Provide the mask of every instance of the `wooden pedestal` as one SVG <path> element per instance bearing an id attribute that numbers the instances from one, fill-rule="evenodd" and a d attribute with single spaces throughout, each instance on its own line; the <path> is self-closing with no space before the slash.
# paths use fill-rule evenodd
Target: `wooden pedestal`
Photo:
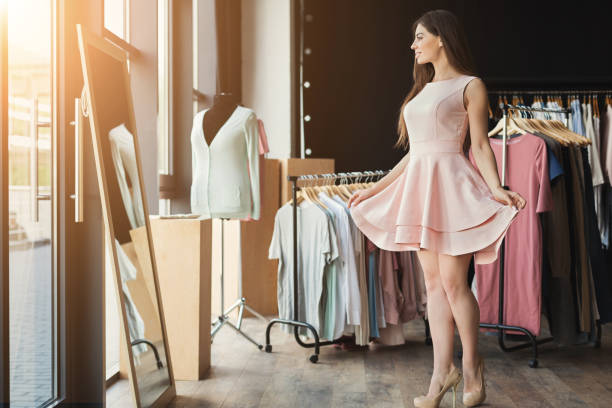
<path id="1" fill-rule="evenodd" d="M 211 328 L 210 320 L 211 312 L 211 247 L 212 225 L 211 220 L 152 219 L 151 224 L 160 288 L 165 316 L 168 339 L 175 379 L 180 380 L 198 380 L 204 378 L 210 366 Z"/>

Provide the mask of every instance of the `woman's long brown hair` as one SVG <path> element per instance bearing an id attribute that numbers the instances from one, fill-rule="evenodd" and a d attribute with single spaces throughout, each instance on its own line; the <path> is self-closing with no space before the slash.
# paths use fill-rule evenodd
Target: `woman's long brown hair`
<path id="1" fill-rule="evenodd" d="M 458 20 L 454 14 L 446 10 L 433 10 L 426 13 L 414 22 L 412 29 L 413 35 L 419 23 L 429 32 L 434 35 L 441 37 L 449 63 L 459 72 L 466 75 L 474 75 L 475 70 L 465 34 Z M 425 84 L 429 82 L 433 79 L 435 71 L 432 63 L 418 64 L 415 57 L 413 69 L 413 78 L 414 82 L 400 109 L 398 124 L 398 129 L 399 137 L 394 147 L 401 147 L 407 150 L 409 146 L 409 139 L 403 116 L 403 112 L 406 105 L 413 98 L 424 88 Z"/>

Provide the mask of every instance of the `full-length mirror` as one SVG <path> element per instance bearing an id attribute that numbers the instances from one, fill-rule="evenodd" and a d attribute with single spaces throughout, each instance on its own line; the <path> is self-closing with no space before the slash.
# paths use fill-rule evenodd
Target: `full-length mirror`
<path id="1" fill-rule="evenodd" d="M 151 407 L 162 406 L 174 396 L 175 390 L 167 344 L 167 340 L 153 251 L 147 207 L 145 202 L 130 86 L 125 53 L 105 40 L 94 36 L 77 26 L 90 123 L 98 173 L 106 231 L 107 250 L 110 268 L 106 273 L 114 273 L 121 313 L 124 339 L 128 339 L 127 352 L 130 362 L 130 374 L 135 404 L 140 407 Z"/>

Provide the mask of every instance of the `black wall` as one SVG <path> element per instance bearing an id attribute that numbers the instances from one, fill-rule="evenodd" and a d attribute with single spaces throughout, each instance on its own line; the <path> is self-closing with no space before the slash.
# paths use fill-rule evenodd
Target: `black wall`
<path id="1" fill-rule="evenodd" d="M 311 55 L 304 55 L 304 80 L 311 83 L 304 96 L 304 112 L 313 119 L 305 123 L 306 147 L 313 149 L 311 157 L 327 157 L 336 159 L 336 171 L 391 169 L 405 153 L 393 147 L 397 137 L 396 128 L 400 105 L 412 82 L 413 53 L 409 45 L 413 42 L 412 23 L 427 10 L 443 8 L 452 11 L 463 23 L 479 74 L 490 89 L 612 89 L 612 36 L 609 26 L 612 20 L 604 13 L 600 2 L 580 2 L 568 8 L 560 1 L 448 1 L 386 0 L 382 1 L 320 0 L 304 0 L 305 14 L 313 17 L 304 19 L 304 46 L 312 50 Z M 298 6 L 295 17 L 297 29 L 302 25 Z"/>

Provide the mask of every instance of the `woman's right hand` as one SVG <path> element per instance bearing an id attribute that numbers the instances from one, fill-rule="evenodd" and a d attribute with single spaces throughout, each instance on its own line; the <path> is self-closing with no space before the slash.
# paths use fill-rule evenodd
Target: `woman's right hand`
<path id="1" fill-rule="evenodd" d="M 356 205 L 360 202 L 367 199 L 373 195 L 375 195 L 374 194 L 370 188 L 367 189 L 362 189 L 355 191 L 348 201 L 348 205 L 349 209 L 352 205 Z"/>

